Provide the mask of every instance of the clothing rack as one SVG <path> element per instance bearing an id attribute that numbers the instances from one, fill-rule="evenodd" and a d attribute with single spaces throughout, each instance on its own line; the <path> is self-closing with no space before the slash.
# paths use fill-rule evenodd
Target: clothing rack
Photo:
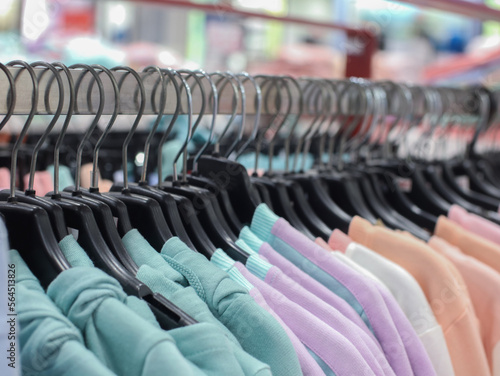
<path id="1" fill-rule="evenodd" d="M 91 74 L 85 73 L 85 70 L 69 68 L 74 82 L 83 76 L 77 95 L 76 101 L 75 114 L 84 115 L 95 114 L 99 103 L 99 91 Z M 38 91 L 40 96 L 36 111 L 36 115 L 49 115 L 54 113 L 59 101 L 58 88 L 53 76 L 46 68 L 33 68 L 38 78 Z M 16 100 L 13 115 L 28 115 L 32 108 L 32 100 L 33 86 L 31 78 L 26 69 L 17 66 L 7 68 L 16 79 Z M 139 106 L 139 96 L 137 88 L 137 82 L 132 75 L 124 71 L 112 71 L 113 77 L 122 84 L 119 91 L 120 99 L 119 114 L 128 115 L 136 114 Z M 160 98 L 157 88 L 158 84 L 158 77 L 154 72 L 138 72 L 146 92 L 146 102 L 144 115 L 157 114 Z M 245 115 L 255 115 L 257 111 L 255 100 L 256 94 L 255 86 L 250 80 L 240 76 L 240 81 L 246 98 Z M 106 74 L 99 73 L 104 89 L 104 102 L 103 115 L 112 115 L 114 110 L 114 95 L 112 82 Z M 226 84 L 224 89 L 219 91 L 219 101 L 218 114 L 231 114 L 234 110 L 233 106 L 234 92 Z M 0 93 L 5 93 L 0 100 L 0 114 L 5 115 L 8 111 L 9 103 L 5 94 L 9 92 L 9 82 L 5 73 L 0 72 Z M 268 103 L 275 103 L 279 100 L 276 85 L 263 85 L 261 89 L 261 97 Z M 173 85 L 167 83 L 165 114 L 173 114 L 177 100 Z M 193 107 L 192 114 L 199 114 L 201 97 L 200 89 L 190 80 Z M 460 103 L 465 102 L 477 87 L 458 89 L 452 88 Z M 320 82 L 338 85 L 347 82 L 361 85 L 375 83 L 370 81 L 353 79 L 349 80 L 337 80 L 315 79 Z M 298 114 L 300 110 L 299 100 L 297 99 L 298 91 L 291 86 L 292 101 L 289 114 Z M 181 113 L 187 114 L 187 97 L 181 88 Z M 274 109 L 269 106 L 262 106 L 261 114 L 273 114 Z M 303 87 L 314 78 L 299 78 L 298 82 Z M 206 80 L 201 80 L 206 93 L 210 93 L 210 83 Z M 68 93 L 68 80 L 61 74 L 65 93 Z M 241 113 L 241 91 L 236 109 L 237 113 Z M 469 106 L 464 110 L 470 114 L 474 114 L 475 110 Z M 67 103 L 63 104 L 62 114 L 67 114 Z M 350 115 L 354 115 L 353 110 L 356 106 L 349 106 Z M 255 76 L 257 78 L 268 79 L 272 76 Z M 87 89 L 92 85 L 90 97 Z M 280 76 L 285 79 L 289 76 Z M 425 111 L 421 110 L 422 116 Z"/>

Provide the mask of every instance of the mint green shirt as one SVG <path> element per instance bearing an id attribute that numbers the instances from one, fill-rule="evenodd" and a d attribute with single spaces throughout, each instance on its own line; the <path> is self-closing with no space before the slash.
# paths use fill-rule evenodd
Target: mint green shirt
<path id="1" fill-rule="evenodd" d="M 15 264 L 16 276 L 16 310 L 19 329 L 20 359 L 16 359 L 21 366 L 23 375 L 52 376 L 111 376 L 116 375 L 103 365 L 96 356 L 85 347 L 82 334 L 60 311 L 45 293 L 37 278 L 33 275 L 17 251 L 13 250 L 10 253 L 11 263 Z"/>
<path id="2" fill-rule="evenodd" d="M 243 348 L 256 358 L 269 365 L 273 375 L 280 376 L 303 375 L 296 353 L 290 340 L 285 331 L 275 319 L 255 302 L 246 289 L 231 279 L 228 274 L 214 265 L 202 255 L 193 251 L 179 239 L 175 237 L 168 240 L 163 247 L 161 253 L 163 257 L 176 271 L 184 276 L 186 285 L 192 286 L 198 295 L 208 306 L 215 317 L 235 334 Z"/>
<path id="3" fill-rule="evenodd" d="M 59 246 L 62 252 L 72 267 L 82 267 L 95 268 L 93 263 L 86 253 L 72 235 L 68 235 L 59 242 Z M 146 302 L 134 296 L 126 296 L 124 303 L 133 311 L 147 321 L 159 328 L 160 327 L 153 313 Z M 92 274 L 92 271 L 88 272 Z"/>
<path id="4" fill-rule="evenodd" d="M 135 376 L 149 376 L 170 374 L 177 375 L 200 376 L 205 374 L 190 361 L 186 359 L 176 346 L 174 338 L 167 332 L 150 323 L 134 312 L 125 303 L 127 297 L 118 282 L 97 268 L 77 266 L 60 273 L 48 287 L 47 294 L 61 310 L 81 331 L 87 347 L 109 368 L 120 375 Z"/>
<path id="5" fill-rule="evenodd" d="M 236 338 L 223 324 L 214 317 L 207 305 L 197 294 L 193 287 L 185 286 L 187 282 L 184 277 L 170 266 L 157 251 L 153 249 L 137 230 L 132 230 L 123 237 L 124 244 L 132 258 L 140 267 L 136 277 L 142 281 L 155 292 L 160 293 L 200 323 L 208 323 L 222 334 L 220 341 L 225 340 L 230 348 L 226 354 L 226 358 L 231 358 L 230 353 L 236 358 L 241 368 L 234 368 L 229 375 L 237 375 L 240 369 L 245 376 L 257 375 L 262 376 L 271 374 L 269 366 L 244 351 Z M 218 374 L 223 375 L 224 370 L 220 370 Z"/>

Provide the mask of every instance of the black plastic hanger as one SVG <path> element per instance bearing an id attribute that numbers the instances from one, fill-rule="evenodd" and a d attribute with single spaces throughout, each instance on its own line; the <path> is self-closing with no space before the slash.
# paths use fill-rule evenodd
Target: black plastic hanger
<path id="1" fill-rule="evenodd" d="M 200 89 L 201 101 L 201 107 L 199 111 L 199 115 L 190 129 L 188 129 L 188 134 L 183 144 L 173 160 L 173 175 L 171 179 L 181 183 L 177 186 L 169 182 L 160 184 L 159 188 L 165 191 L 174 192 L 182 196 L 188 197 L 192 202 L 199 215 L 200 219 L 204 224 L 204 218 L 209 218 L 211 223 L 217 222 L 220 225 L 219 232 L 223 236 L 227 235 L 231 240 L 231 246 L 237 237 L 228 224 L 223 214 L 218 201 L 213 193 L 208 189 L 204 187 L 190 185 L 187 179 L 187 147 L 191 138 L 194 134 L 204 115 L 206 106 L 205 91 L 198 72 L 194 72 L 183 70 L 178 70 L 177 73 L 186 75 L 187 79 L 193 77 Z M 177 162 L 182 154 L 183 156 L 183 172 L 180 180 L 177 179 Z M 166 132 L 159 144 L 162 145 L 167 136 Z M 159 160 L 159 172 L 162 168 L 161 164 Z"/>
<path id="2" fill-rule="evenodd" d="M 300 225 L 304 226 L 307 230 L 302 230 L 294 224 L 294 226 L 310 237 L 313 238 L 320 237 L 327 240 L 331 234 L 331 230 L 312 209 L 300 184 L 295 181 L 287 179 L 287 174 L 280 174 L 274 173 L 272 168 L 274 144 L 278 136 L 279 131 L 289 116 L 287 116 L 276 132 L 270 143 L 269 154 L 269 168 L 267 174 L 271 177 L 275 187 L 274 193 L 293 203 L 293 210 L 290 214 L 300 218 Z M 324 90 L 326 86 L 322 80 L 317 81 L 315 80 L 314 84 L 318 83 L 317 88 L 318 98 L 325 100 L 320 104 L 316 104 L 313 109 L 314 119 L 308 127 L 307 131 L 302 135 L 299 141 L 299 145 L 304 144 L 301 172 L 304 168 L 304 162 L 309 150 L 310 140 L 321 127 L 324 122 L 329 116 L 329 109 L 331 102 L 331 94 L 328 90 Z M 303 113 L 303 96 L 302 89 L 297 81 L 291 77 L 285 76 L 283 77 L 285 84 L 291 84 L 290 89 L 295 88 L 299 94 L 298 103 L 299 110 L 291 127 L 294 130 Z M 288 146 L 285 150 L 285 160 L 288 161 L 290 148 Z M 292 97 L 290 96 L 290 102 L 292 102 Z"/>
<path id="3" fill-rule="evenodd" d="M 337 164 L 337 171 L 331 169 L 321 173 L 320 177 L 326 188 L 329 196 L 332 200 L 338 203 L 341 211 L 336 210 L 340 215 L 342 212 L 346 213 L 350 216 L 359 215 L 371 222 L 375 223 L 377 219 L 372 210 L 367 203 L 359 182 L 360 175 L 352 172 L 344 171 L 344 163 L 340 157 Z M 339 129 L 340 134 L 339 155 L 344 155 L 344 148 L 347 144 L 347 140 L 358 126 L 366 128 L 369 117 L 362 115 L 363 110 L 361 110 L 349 121 L 348 115 L 343 112 L 342 105 L 344 98 L 351 99 L 350 94 L 353 89 L 357 92 L 358 104 L 360 109 L 364 109 L 367 113 L 372 111 L 373 105 L 367 89 L 353 81 L 345 83 L 337 98 L 337 111 L 339 112 L 340 118 L 344 120 Z M 316 190 L 321 190 L 318 186 Z"/>
<path id="4" fill-rule="evenodd" d="M 99 216 L 98 209 L 103 210 L 105 216 L 110 217 L 106 214 L 105 207 L 110 213 L 110 209 L 101 202 L 88 198 L 63 192 L 58 195 L 52 195 L 52 200 L 62 207 L 68 226 L 78 230 L 78 242 L 97 266 L 118 280 L 126 292 L 147 301 L 162 329 L 172 329 L 182 326 L 197 323 L 190 316 L 162 296 L 154 293 L 144 284 L 135 277 L 135 272 L 138 268 L 128 254 L 126 258 L 118 248 L 115 253 L 108 246 L 105 239 L 101 234 L 103 230 L 96 221 L 95 214 Z M 75 181 L 75 192 L 79 193 L 80 181 L 81 158 L 83 147 L 91 133 L 97 124 L 103 110 L 105 100 L 102 82 L 95 69 L 103 70 L 111 80 L 115 93 L 115 106 L 114 113 L 110 121 L 111 126 L 118 112 L 118 105 L 120 98 L 116 96 L 118 92 L 118 85 L 111 72 L 100 66 L 95 68 L 81 64 L 71 67 L 85 70 L 83 74 L 90 72 L 95 80 L 90 84 L 88 93 L 90 93 L 93 83 L 97 81 L 100 97 L 99 106 L 92 124 L 87 131 L 82 140 L 77 153 L 77 175 Z M 97 173 L 96 169 L 97 163 L 96 156 L 102 141 L 102 136 L 96 146 L 94 158 L 94 175 Z M 97 187 L 97 178 L 93 175 L 92 184 Z M 102 135 L 106 136 L 110 129 L 109 124 Z M 110 235 L 118 233 L 115 226 L 115 233 L 110 230 Z M 81 83 L 82 74 L 77 82 Z M 95 206 L 94 200 L 101 207 Z M 98 210 L 91 210 L 94 205 Z"/>
<path id="5" fill-rule="evenodd" d="M 191 216 L 192 220 L 186 223 L 182 220 L 181 214 L 185 215 L 186 212 L 194 213 L 191 203 L 185 198 L 167 193 L 160 190 L 156 187 L 151 187 L 147 185 L 146 180 L 150 146 L 153 137 L 164 113 L 166 89 L 164 74 L 167 75 L 174 86 L 176 93 L 176 107 L 175 112 L 167 129 L 169 133 L 179 113 L 181 103 L 179 86 L 175 79 L 174 73 L 170 70 L 161 71 L 158 67 L 151 67 L 146 70 L 157 72 L 160 78 L 159 81 L 162 86 L 162 97 L 157 119 L 146 140 L 144 155 L 145 156 L 141 180 L 138 184 L 132 184 L 122 185 L 128 190 L 148 199 L 158 201 L 162 203 L 163 214 L 170 219 L 172 226 L 181 226 L 187 238 L 186 244 L 195 250 L 197 250 L 206 255 L 211 255 L 217 249 L 210 241 L 208 237 L 199 223 L 195 215 Z M 111 190 L 118 190 L 123 189 L 120 184 L 115 184 Z M 161 152 L 158 156 L 159 163 L 161 163 Z M 157 250 L 159 251 L 163 245 L 162 243 Z M 193 228 L 194 226 L 194 231 L 188 231 Z M 161 171 L 158 171 L 160 177 Z"/>
<path id="6" fill-rule="evenodd" d="M 391 154 L 389 134 L 398 124 L 401 128 L 400 133 L 407 129 L 412 121 L 414 109 L 411 92 L 406 86 L 389 82 L 384 82 L 379 85 L 388 95 L 388 105 L 394 107 L 395 119 L 391 122 L 386 122 L 386 129 L 382 129 L 380 133 L 380 140 L 376 140 L 372 143 L 379 145 L 382 159 L 375 161 L 365 162 L 370 165 L 365 170 L 375 192 L 381 197 L 385 198 L 386 202 L 395 210 L 422 228 L 433 232 L 438 218 L 434 215 L 423 210 L 408 198 L 399 185 L 401 183 L 405 190 L 409 190 L 409 186 L 403 186 L 409 184 L 409 180 L 402 180 L 386 168 L 394 158 Z"/>
<path id="7" fill-rule="evenodd" d="M 204 76 L 209 82 L 212 89 L 213 113 L 209 136 L 206 142 L 193 159 L 188 162 L 192 170 L 191 174 L 187 174 L 187 181 L 194 186 L 203 187 L 211 191 L 215 196 L 219 202 L 221 210 L 233 232 L 238 235 L 243 226 L 234 209 L 228 193 L 224 187 L 220 187 L 212 180 L 199 175 L 197 170 L 198 164 L 198 160 L 212 141 L 213 133 L 215 125 L 216 116 L 218 112 L 218 97 L 217 86 L 214 84 L 209 75 L 203 72 Z M 262 100 L 261 88 L 253 77 L 246 72 L 235 75 L 241 78 L 242 84 L 247 80 L 251 82 L 255 91 L 255 107 L 256 111 L 253 130 L 251 134 L 236 153 L 235 161 L 251 142 L 256 138 L 261 114 Z M 270 206 L 270 198 L 268 192 L 260 190 L 261 200 L 265 202 Z M 233 101 L 233 112 L 235 115 L 237 107 L 237 101 Z M 259 185 L 254 186 L 259 190 Z M 227 80 L 221 90 L 223 90 Z"/>
<path id="8" fill-rule="evenodd" d="M 75 187 L 68 187 L 58 194 L 67 202 L 76 202 L 85 205 L 91 209 L 96 223 L 100 232 L 108 247 L 116 258 L 126 269 L 135 274 L 138 270 L 138 267 L 129 255 L 122 242 L 113 215 L 109 206 L 101 200 L 83 195 L 80 185 L 80 167 L 77 170 L 77 182 L 75 182 Z M 98 193 L 98 157 L 101 146 L 111 129 L 117 117 L 120 110 L 120 94 L 118 84 L 112 73 L 108 69 L 98 65 L 94 65 L 90 67 L 93 71 L 100 70 L 106 74 L 112 84 L 114 91 L 114 106 L 113 113 L 104 131 L 96 143 L 93 153 L 93 166 L 91 184 L 91 190 Z M 99 116 L 90 128 L 86 132 L 77 151 L 82 151 L 99 120 Z M 89 85 L 88 92 L 92 92 L 93 86 L 96 80 L 95 78 Z M 85 65 L 77 65 L 70 68 L 82 68 L 87 69 Z M 76 87 L 79 87 L 80 79 Z M 105 97 L 102 101 L 104 104 Z"/>
<path id="9" fill-rule="evenodd" d="M 129 184 L 127 175 L 125 171 L 124 183 L 114 183 L 110 190 L 110 195 L 118 199 L 125 204 L 129 213 L 132 224 L 158 252 L 160 251 L 168 239 L 173 236 L 172 230 L 167 222 L 161 206 L 157 200 L 142 194 L 144 190 L 137 184 Z M 165 79 L 159 68 L 150 66 L 144 69 L 144 72 L 151 73 L 158 73 L 159 78 L 156 83 L 155 90 L 153 90 L 151 102 L 154 109 L 156 102 L 154 98 L 159 84 L 160 86 L 160 105 L 157 118 L 146 140 L 144 154 L 144 161 L 141 181 L 145 182 L 147 174 L 147 168 L 149 157 L 149 149 L 154 135 L 159 125 L 164 113 L 166 104 L 166 88 Z M 131 140 L 131 132 L 124 143 L 124 151 L 126 151 Z M 176 94 L 178 94 L 178 87 L 176 87 Z"/>
<path id="10" fill-rule="evenodd" d="M 377 217 L 381 219 L 385 226 L 395 229 L 406 230 L 421 239 L 428 240 L 429 236 L 428 232 L 424 230 L 409 219 L 400 214 L 396 209 L 391 206 L 384 196 L 379 185 L 372 183 L 376 182 L 370 177 L 366 167 L 358 162 L 351 162 L 350 164 L 359 175 L 358 179 L 358 183 L 369 207 L 373 210 Z M 367 132 L 364 132 L 363 128 L 350 140 L 351 146 L 346 147 L 346 151 L 353 149 L 358 155 L 352 160 L 359 161 L 359 151 L 362 147 L 372 136 L 375 128 L 381 126 L 379 119 L 385 121 L 387 110 L 387 99 L 385 91 L 375 85 L 370 85 L 370 91 L 375 105 L 371 124 L 368 128 Z"/>
<path id="11" fill-rule="evenodd" d="M 191 202 L 202 227 L 206 230 L 213 244 L 225 250 L 230 256 L 239 261 L 245 262 L 249 255 L 235 244 L 236 237 L 229 228 L 221 211 L 218 211 L 218 201 L 213 197 L 209 197 L 210 192 L 197 187 L 189 186 L 186 179 L 187 171 L 187 154 L 185 154 L 183 169 L 182 180 L 178 181 L 177 170 L 177 161 L 174 157 L 173 166 L 173 172 L 172 181 L 161 182 L 162 172 L 162 162 L 160 157 L 158 161 L 158 173 L 160 182 L 158 188 L 167 192 L 188 198 Z M 177 155 L 178 158 L 182 152 L 187 153 L 186 149 L 189 141 L 192 135 L 192 98 L 190 88 L 186 81 L 179 72 L 177 72 L 188 97 L 188 123 L 189 125 L 186 139 L 181 150 Z M 159 147 L 161 149 L 171 129 L 167 129 L 160 142 Z M 189 223 L 193 220 L 187 216 L 187 212 L 180 211 L 185 223 Z M 201 113 L 198 120 L 201 120 Z M 191 227 L 196 224 L 191 223 Z"/>
<path id="12" fill-rule="evenodd" d="M 44 96 L 46 109 L 48 113 L 52 113 L 49 103 L 49 96 L 53 81 L 57 80 L 59 99 L 58 106 L 51 121 L 39 139 L 33 151 L 31 161 L 29 182 L 28 187 L 24 193 L 20 192 L 17 193 L 17 201 L 38 206 L 44 209 L 49 216 L 56 239 L 60 241 L 69 234 L 65 223 L 63 214 L 61 209 L 49 200 L 41 197 L 37 197 L 33 188 L 33 183 L 37 159 L 39 151 L 59 118 L 62 112 L 64 100 L 64 88 L 62 80 L 55 66 L 67 68 L 58 63 L 52 64 L 41 62 L 37 62 L 30 64 L 33 68 L 40 67 L 45 67 L 38 78 L 39 83 L 46 72 L 51 71 L 52 75 L 47 84 L 47 88 Z M 10 195 L 10 190 L 5 190 L 0 193 L 0 199 L 7 200 Z"/>
<path id="13" fill-rule="evenodd" d="M 239 220 L 243 224 L 250 224 L 254 211 L 261 202 L 260 197 L 252 185 L 245 167 L 234 161 L 223 158 L 218 154 L 219 142 L 215 143 L 215 151 L 211 156 L 203 155 L 198 158 L 197 169 L 198 176 L 202 176 L 210 179 L 216 184 L 219 189 L 224 189 L 228 195 L 232 206 Z M 231 83 L 234 93 L 233 100 L 238 100 L 237 91 L 232 82 Z M 223 73 L 219 72 L 214 72 L 211 76 L 217 75 L 221 77 L 225 77 Z"/>
<path id="14" fill-rule="evenodd" d="M 302 188 L 310 206 L 315 214 L 330 228 L 337 228 L 347 232 L 352 217 L 343 210 L 337 204 L 329 195 L 324 182 L 321 177 L 323 173 L 327 173 L 327 169 L 313 170 L 306 172 L 289 172 L 289 157 L 285 161 L 285 173 L 288 180 L 296 181 Z M 285 152 L 288 156 L 290 152 L 291 141 L 296 127 L 298 123 L 299 118 L 297 117 L 288 136 L 285 140 Z M 297 87 L 299 94 L 299 114 L 304 106 L 304 101 L 301 88 Z M 300 145 L 297 145 L 293 162 L 292 171 L 296 171 L 296 166 L 299 148 Z M 337 115 L 335 113 L 327 129 L 327 133 Z M 333 149 L 330 151 L 333 156 Z"/>
<path id="15" fill-rule="evenodd" d="M 133 228 L 126 205 L 112 194 L 106 193 L 100 193 L 98 187 L 92 187 L 88 189 L 80 188 L 81 195 L 102 202 L 110 208 L 113 216 L 116 220 L 116 225 L 120 238 L 133 229 Z M 113 71 L 124 71 L 125 73 L 118 84 L 119 90 L 130 73 L 137 82 L 137 90 L 134 96 L 135 99 L 138 92 L 140 95 L 140 101 L 137 115 L 124 143 L 122 154 L 122 166 L 124 173 L 124 181 L 127 181 L 128 177 L 127 164 L 127 147 L 141 119 L 144 112 L 146 101 L 146 97 L 144 85 L 142 80 L 137 72 L 128 67 L 122 66 L 110 69 Z M 73 186 L 66 189 L 69 193 L 74 190 Z"/>
<path id="16" fill-rule="evenodd" d="M 15 80 L 6 65 L 0 64 L 0 68 L 6 75 L 9 82 L 8 107 L 8 112 L 0 124 L 1 130 L 11 117 L 14 111 L 16 102 L 16 80 L 26 69 L 30 75 L 33 86 L 31 108 L 29 115 L 12 150 L 10 194 L 7 199 L 3 198 L 0 202 L 0 212 L 4 218 L 9 236 L 10 247 L 18 251 L 30 269 L 40 281 L 43 286 L 47 287 L 59 273 L 71 267 L 59 247 L 47 212 L 39 206 L 19 202 L 16 195 L 15 182 L 17 167 L 17 157 L 19 149 L 37 111 L 38 103 L 38 83 L 35 72 L 32 67 L 25 62 L 16 60 L 8 63 L 9 67 L 21 67 L 15 78 Z"/>

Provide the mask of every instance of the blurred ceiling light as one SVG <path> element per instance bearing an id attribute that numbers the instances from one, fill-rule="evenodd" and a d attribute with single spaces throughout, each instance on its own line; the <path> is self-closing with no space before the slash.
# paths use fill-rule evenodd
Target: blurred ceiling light
<path id="1" fill-rule="evenodd" d="M 102 43 L 98 39 L 82 37 L 78 37 L 70 40 L 66 45 L 67 52 L 69 50 L 74 57 L 77 54 L 84 55 L 89 58 L 98 58 L 104 56 L 108 57 L 114 61 L 118 63 L 123 63 L 125 60 L 125 52 L 114 48 L 112 46 L 106 45 Z"/>
<path id="2" fill-rule="evenodd" d="M 3 16 L 7 15 L 11 10 L 13 5 L 16 0 L 2 0 L 0 3 L 0 17 Z"/>
<path id="3" fill-rule="evenodd" d="M 163 51 L 159 53 L 158 58 L 161 63 L 168 66 L 175 65 L 178 61 L 177 59 L 171 52 L 167 51 Z"/>
<path id="4" fill-rule="evenodd" d="M 256 9 L 264 10 L 272 12 L 282 12 L 284 9 L 284 4 L 283 0 L 237 0 L 238 5 L 242 7 Z"/>
<path id="5" fill-rule="evenodd" d="M 109 20 L 111 23 L 117 26 L 120 26 L 124 24 L 126 20 L 127 16 L 127 14 L 125 6 L 121 4 L 115 4 L 110 6 L 108 14 Z"/>
<path id="6" fill-rule="evenodd" d="M 414 10 L 415 8 L 411 6 L 384 0 L 354 0 L 354 4 L 357 9 L 364 10 L 382 10 L 403 11 Z"/>
<path id="7" fill-rule="evenodd" d="M 25 0 L 23 16 L 22 21 L 22 36 L 25 38 L 33 41 L 37 40 L 48 27 L 50 24 L 50 19 L 49 15 L 47 11 L 47 5 L 45 0 Z"/>

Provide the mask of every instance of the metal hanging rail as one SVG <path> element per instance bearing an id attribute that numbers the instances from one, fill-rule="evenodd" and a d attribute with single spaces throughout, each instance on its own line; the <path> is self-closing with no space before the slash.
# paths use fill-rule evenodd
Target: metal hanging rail
<path id="1" fill-rule="evenodd" d="M 145 1 L 129 0 L 142 3 L 152 3 L 196 10 L 201 10 L 208 13 L 212 13 L 222 15 L 226 14 L 244 17 L 251 17 L 277 21 L 326 28 L 343 31 L 357 35 L 372 35 L 372 33 L 368 30 L 350 27 L 342 24 L 331 22 L 322 22 L 298 17 L 284 16 L 279 16 L 258 12 L 253 12 L 235 8 L 229 5 L 221 3 L 210 4 L 202 3 L 195 3 L 190 1 L 176 0 L 143 0 Z"/>
<path id="2" fill-rule="evenodd" d="M 39 99 L 37 109 L 37 114 L 42 115 L 53 113 L 57 107 L 59 99 L 57 83 L 53 80 L 52 73 L 42 68 L 34 68 L 39 80 Z M 75 113 L 82 115 L 94 115 L 99 103 L 99 91 L 97 85 L 93 84 L 89 103 L 87 94 L 90 84 L 93 80 L 92 75 L 87 73 L 82 80 L 78 93 Z M 19 75 L 16 82 L 16 104 L 14 114 L 19 115 L 28 115 L 32 107 L 32 95 L 33 87 L 30 75 L 24 69 Z M 139 106 L 140 95 L 137 90 L 137 81 L 129 74 L 123 81 L 120 91 L 120 114 L 136 114 Z M 156 114 L 151 98 L 154 98 L 156 104 L 155 108 L 158 109 L 160 97 L 158 86 L 158 76 L 153 73 L 138 72 L 145 86 L 147 100 L 144 115 Z M 114 107 L 114 93 L 111 81 L 107 75 L 99 74 L 103 83 L 105 101 L 103 114 L 112 114 Z M 219 95 L 219 114 L 231 114 L 233 97 L 231 90 L 226 87 Z M 0 72 L 0 114 L 6 114 L 8 109 L 7 94 L 9 90 L 9 83 L 4 73 Z M 165 114 L 173 114 L 177 100 L 173 85 L 169 83 L 167 90 Z M 193 113 L 198 114 L 201 100 L 199 89 L 195 87 L 192 91 L 193 101 Z M 255 96 L 255 90 L 251 82 L 247 81 L 244 85 L 247 96 Z M 187 105 L 187 98 L 184 90 L 181 93 L 182 113 L 186 113 Z M 253 101 L 247 101 L 246 106 L 247 114 L 255 114 L 255 107 Z M 74 82 L 83 74 L 83 70 L 70 69 Z M 127 73 L 122 71 L 117 71 L 112 73 L 119 83 Z M 22 68 L 9 67 L 10 72 L 15 77 Z M 65 93 L 69 92 L 67 79 L 62 75 Z M 202 80 L 207 93 L 211 91 L 207 80 Z M 274 100 L 273 92 L 268 97 Z M 238 103 L 238 112 L 242 104 Z M 67 107 L 65 102 L 63 114 Z M 68 95 L 65 95 L 65 100 L 68 101 Z M 49 95 L 45 96 L 47 89 Z M 194 81 L 190 81 L 191 86 Z"/>
<path id="3" fill-rule="evenodd" d="M 451 13 L 459 14 L 474 19 L 486 21 L 500 21 L 500 11 L 484 5 L 461 0 L 396 0 L 399 2 L 406 3 L 421 7 L 440 10 Z"/>

